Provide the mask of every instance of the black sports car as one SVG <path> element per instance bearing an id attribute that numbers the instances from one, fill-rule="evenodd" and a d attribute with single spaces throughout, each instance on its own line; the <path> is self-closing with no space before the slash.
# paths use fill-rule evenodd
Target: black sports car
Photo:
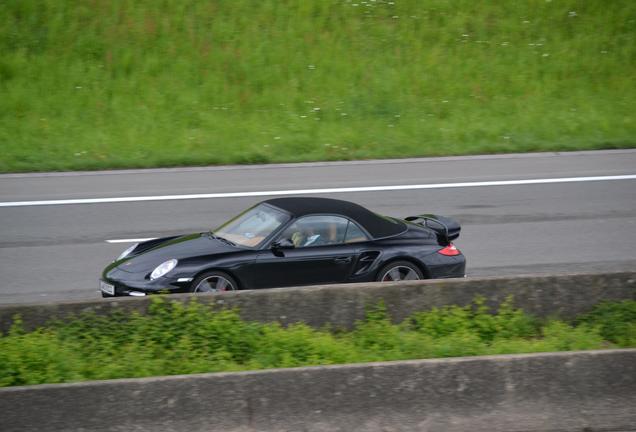
<path id="1" fill-rule="evenodd" d="M 133 245 L 103 271 L 100 287 L 103 297 L 132 295 L 139 296 L 162 292 L 216 292 L 234 290 L 354 282 L 408 280 L 461 277 L 465 275 L 465 257 L 451 242 L 459 236 L 460 226 L 454 219 L 433 215 L 410 216 L 404 220 L 379 215 L 351 202 L 322 198 L 295 197 L 270 199 L 253 206 L 213 231 L 183 236 L 160 238 Z"/>

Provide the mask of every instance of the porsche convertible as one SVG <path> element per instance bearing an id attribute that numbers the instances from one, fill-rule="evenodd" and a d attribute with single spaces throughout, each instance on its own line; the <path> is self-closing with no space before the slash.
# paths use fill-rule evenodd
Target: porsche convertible
<path id="1" fill-rule="evenodd" d="M 249 289 L 357 282 L 414 280 L 432 278 L 452 278 L 465 276 L 466 259 L 453 242 L 460 234 L 460 224 L 452 218 L 429 214 L 424 214 L 401 219 L 379 215 L 357 204 L 340 200 L 312 197 L 288 197 L 266 200 L 246 210 L 214 230 L 181 236 L 159 238 L 132 245 L 103 270 L 99 288 L 104 297 L 123 296 L 143 296 L 154 293 L 219 292 Z"/>

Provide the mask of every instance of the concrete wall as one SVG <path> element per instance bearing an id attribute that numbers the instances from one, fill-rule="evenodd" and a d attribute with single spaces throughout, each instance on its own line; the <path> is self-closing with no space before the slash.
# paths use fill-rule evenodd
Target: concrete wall
<path id="1" fill-rule="evenodd" d="M 636 350 L 608 350 L 571 353 L 556 353 L 410 361 L 276 370 L 244 373 L 224 373 L 8 388 L 0 389 L 0 428 L 3 432 L 34 431 L 149 431 L 153 432 L 184 431 L 347 431 L 496 431 L 636 431 Z"/>
<path id="2" fill-rule="evenodd" d="M 399 321 L 416 311 L 427 310 L 435 306 L 468 304 L 478 295 L 484 296 L 490 305 L 497 305 L 510 295 L 514 295 L 515 305 L 539 317 L 556 316 L 567 319 L 589 310 L 595 305 L 604 300 L 636 299 L 636 272 L 620 272 L 616 273 L 497 277 L 418 281 L 395 283 L 376 283 L 321 286 L 262 290 L 195 296 L 202 302 L 215 304 L 225 307 L 239 307 L 243 319 L 267 322 L 278 321 L 284 324 L 303 321 L 313 326 L 321 326 L 327 323 L 341 327 L 351 327 L 355 320 L 364 318 L 365 307 L 384 301 L 393 320 Z M 0 306 L 0 331 L 5 331 L 11 326 L 14 314 L 20 314 L 27 328 L 33 328 L 41 325 L 51 318 L 64 318 L 89 310 L 103 315 L 115 310 L 145 312 L 149 303 L 149 298 L 116 298 L 46 304 L 5 306 Z M 177 301 L 186 301 L 193 297 L 188 294 L 165 297 Z"/>

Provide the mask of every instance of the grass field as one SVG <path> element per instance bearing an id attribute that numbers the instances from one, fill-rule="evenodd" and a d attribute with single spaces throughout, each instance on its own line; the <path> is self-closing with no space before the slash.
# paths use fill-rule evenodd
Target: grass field
<path id="1" fill-rule="evenodd" d="M 505 152 L 636 147 L 636 2 L 632 0 L 533 0 L 527 1 L 443 0 L 206 0 L 4 0 L 0 9 L 0 172 L 56 170 L 374 158 Z"/>
<path id="2" fill-rule="evenodd" d="M 334 331 L 328 328 L 317 330 L 301 323 L 283 327 L 276 323 L 266 324 L 242 321 L 236 311 L 212 312 L 209 307 L 194 302 L 185 305 L 156 298 L 147 315 L 117 313 L 110 317 L 86 315 L 78 319 L 52 324 L 31 332 L 25 332 L 17 322 L 8 334 L 0 336 L 0 387 L 5 386 L 221 371 L 232 371 L 378 361 L 517 353 L 636 347 L 636 301 L 599 304 L 591 313 L 580 317 L 573 323 L 539 320 L 505 303 L 492 315 L 481 298 L 468 307 L 451 306 L 413 314 L 400 324 L 394 324 L 381 305 L 369 311 L 365 320 L 357 322 L 352 331 Z"/>

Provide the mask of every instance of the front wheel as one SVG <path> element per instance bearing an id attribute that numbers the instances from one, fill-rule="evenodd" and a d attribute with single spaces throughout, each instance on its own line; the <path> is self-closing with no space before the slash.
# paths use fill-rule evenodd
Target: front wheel
<path id="1" fill-rule="evenodd" d="M 424 279 L 424 275 L 418 267 L 407 261 L 396 261 L 384 266 L 378 273 L 376 281 L 383 282 L 414 280 Z"/>
<path id="2" fill-rule="evenodd" d="M 218 271 L 210 271 L 212 272 L 207 272 L 196 278 L 192 283 L 190 291 L 196 293 L 204 293 L 213 292 L 211 293 L 233 291 L 238 290 L 238 286 L 236 282 L 231 276 L 226 273 Z"/>

